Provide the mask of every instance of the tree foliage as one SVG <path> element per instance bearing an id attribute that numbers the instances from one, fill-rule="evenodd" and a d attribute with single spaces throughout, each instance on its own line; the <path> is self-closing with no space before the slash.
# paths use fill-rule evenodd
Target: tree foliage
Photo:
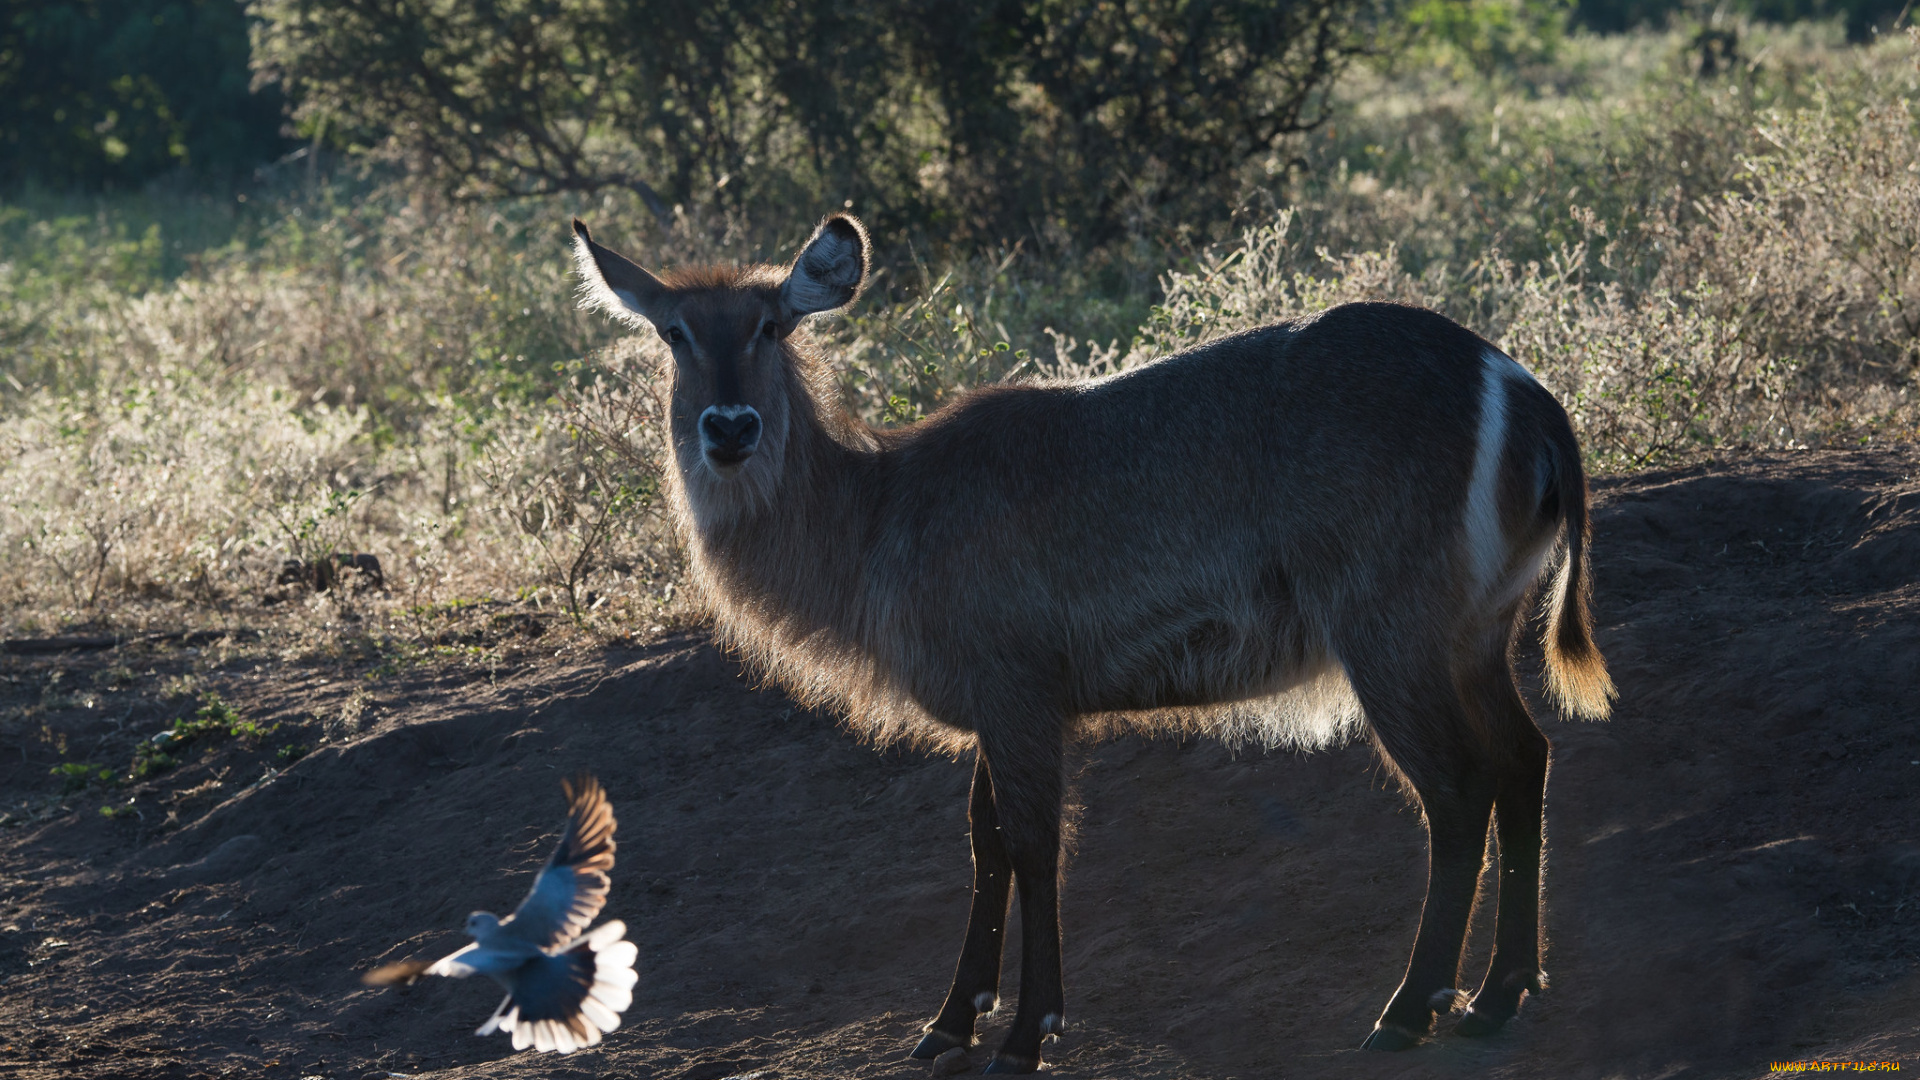
<path id="1" fill-rule="evenodd" d="M 247 24 L 238 0 L 3 0 L 0 4 L 0 185 L 32 178 L 50 186 L 132 184 L 183 166 L 205 172 L 245 167 L 281 152 L 282 101 L 277 91 L 251 92 Z"/>
<path id="2" fill-rule="evenodd" d="M 1030 214 L 1051 213 L 1063 224 L 1115 226 L 1128 213 L 1168 204 L 1190 211 L 1230 200 L 1239 165 L 1272 149 L 1280 136 L 1318 123 L 1322 93 L 1349 59 L 1371 43 L 1379 8 L 1353 0 L 1111 0 L 1091 4 L 1058 0 L 968 6 L 934 0 L 902 21 L 915 29 L 919 69 L 950 120 L 947 144 L 965 180 L 954 195 L 978 219 L 991 220 L 993 206 L 1014 202 Z"/>
<path id="3" fill-rule="evenodd" d="M 1372 41 L 1383 0 L 887 0 L 867 5 L 808 0 L 257 0 L 256 62 L 294 91 L 303 123 L 343 141 L 388 145 L 467 195 L 636 187 L 662 215 L 669 203 L 857 202 L 865 212 L 962 234 L 1006 236 L 1040 227 L 1116 229 L 1133 209 L 1220 203 L 1231 197 L 1234 171 L 1284 134 L 1317 122 L 1319 96 L 1345 63 Z"/>

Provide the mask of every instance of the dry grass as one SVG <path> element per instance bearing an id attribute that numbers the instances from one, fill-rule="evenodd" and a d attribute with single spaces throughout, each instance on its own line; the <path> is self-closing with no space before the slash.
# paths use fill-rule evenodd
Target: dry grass
<path id="1" fill-rule="evenodd" d="M 1558 202 L 1560 219 L 1526 231 L 1537 256 L 1520 262 L 1502 250 L 1511 223 L 1489 220 L 1474 245 L 1422 236 L 1422 229 L 1449 215 L 1430 183 L 1417 191 L 1354 181 L 1335 202 L 1280 212 L 1188 270 L 1166 275 L 1163 301 L 1132 343 L 1084 350 L 1063 339 L 1058 366 L 1072 372 L 1120 369 L 1197 341 L 1357 299 L 1388 299 L 1438 308 L 1474 328 L 1529 366 L 1567 405 L 1589 452 L 1602 468 L 1628 468 L 1702 453 L 1914 438 L 1920 409 L 1920 128 L 1912 96 L 1920 87 L 1920 35 L 1825 59 L 1830 69 L 1801 106 L 1728 113 L 1726 101 L 1706 93 L 1700 110 L 1657 117 L 1669 141 L 1725 149 L 1727 175 L 1702 195 L 1677 182 L 1633 200 L 1611 199 L 1610 216 L 1574 202 Z M 1407 237 L 1419 250 L 1409 253 L 1392 240 L 1377 248 L 1331 249 L 1313 242 L 1361 230 Z M 1545 214 L 1552 191 L 1501 204 L 1507 215 Z M 1678 139 L 1686 120 L 1705 128 Z M 1659 92 L 1648 106 L 1670 104 L 1671 93 Z"/>
<path id="2" fill-rule="evenodd" d="M 328 639 L 345 629 L 443 649 L 530 624 L 625 634 L 677 619 L 680 561 L 659 508 L 657 354 L 574 310 L 565 243 L 570 204 L 443 205 L 410 191 L 349 192 L 344 186 L 294 196 L 244 242 L 206 249 L 181 273 L 160 273 L 165 235 L 49 216 L 16 228 L 0 268 L 0 373 L 12 386 L 0 422 L 0 631 L 11 638 L 73 628 L 282 621 Z M 858 312 L 824 327 L 855 408 L 874 422 L 908 422 L 970 385 L 1003 377 L 1096 375 L 1237 329 L 1355 298 L 1390 298 L 1437 307 L 1483 333 L 1535 370 L 1568 405 L 1597 463 L 1613 469 L 1709 452 L 1914 437 L 1920 346 L 1920 140 L 1912 100 L 1920 86 L 1913 39 L 1845 50 L 1802 35 L 1748 38 L 1773 56 L 1735 82 L 1687 81 L 1679 38 L 1580 39 L 1559 78 L 1435 91 L 1431 73 L 1356 74 L 1346 118 L 1298 145 L 1306 174 L 1279 169 L 1271 187 L 1292 209 L 1254 214 L 1228 243 L 1189 249 L 1191 231 L 1147 228 L 1131 249 L 1088 254 L 1007 250 L 949 257 L 941 269 L 897 259 Z M 736 261 L 788 249 L 806 222 L 750 240 L 737 224 L 686 220 L 621 245 L 660 262 Z M 361 551 L 382 560 L 386 591 L 313 593 L 279 580 L 286 559 L 313 564 Z M 638 207 L 610 199 L 593 216 L 614 225 L 643 221 Z"/>
<path id="3" fill-rule="evenodd" d="M 562 239 L 542 245 L 535 228 L 565 236 L 550 220 L 531 227 L 484 208 L 415 206 L 338 209 L 321 206 L 290 215 L 261 247 L 228 253 L 203 270 L 134 296 L 84 277 L 70 296 L 37 312 L 7 374 L 23 389 L 0 418 L 0 533 L 11 556 L 0 568 L 1 619 L 11 636 L 84 623 L 128 627 L 179 621 L 181 608 L 244 609 L 308 598 L 276 585 L 285 560 L 320 563 L 339 553 L 374 552 L 389 585 L 383 598 L 338 591 L 324 607 L 406 613 L 500 599 L 563 609 L 580 618 L 620 600 L 622 617 L 643 616 L 649 582 L 672 579 L 644 513 L 651 487 L 587 440 L 571 412 L 601 398 L 581 357 L 611 335 L 573 309 Z"/>

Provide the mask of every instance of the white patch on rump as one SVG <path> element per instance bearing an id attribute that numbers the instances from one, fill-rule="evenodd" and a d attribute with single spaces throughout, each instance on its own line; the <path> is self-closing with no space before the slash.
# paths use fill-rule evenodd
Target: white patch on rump
<path id="1" fill-rule="evenodd" d="M 1483 594 L 1499 580 L 1510 556 L 1499 513 L 1499 479 L 1507 432 L 1507 382 L 1514 372 L 1525 373 L 1514 361 L 1490 347 L 1482 352 L 1484 371 L 1475 456 L 1465 508 L 1464 533 L 1478 594 Z"/>

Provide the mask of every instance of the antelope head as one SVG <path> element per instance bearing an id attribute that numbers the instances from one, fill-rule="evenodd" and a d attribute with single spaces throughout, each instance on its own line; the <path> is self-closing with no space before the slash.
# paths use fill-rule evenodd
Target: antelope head
<path id="1" fill-rule="evenodd" d="M 592 239 L 586 225 L 574 220 L 576 256 L 583 279 L 583 302 L 633 325 L 649 324 L 673 354 L 670 434 L 681 477 L 695 511 L 763 502 L 779 482 L 795 413 L 809 390 L 790 337 L 808 315 L 844 308 L 856 298 L 868 274 L 869 240 L 857 219 L 838 213 L 824 220 L 791 265 L 693 269 L 654 274 Z"/>

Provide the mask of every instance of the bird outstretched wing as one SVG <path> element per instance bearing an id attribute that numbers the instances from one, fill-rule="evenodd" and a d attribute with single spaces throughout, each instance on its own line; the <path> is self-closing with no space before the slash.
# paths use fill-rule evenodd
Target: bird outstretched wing
<path id="1" fill-rule="evenodd" d="M 468 930 L 476 942 L 433 962 L 411 961 L 384 965 L 362 976 L 369 985 L 409 984 L 426 975 L 461 977 L 484 973 L 509 989 L 505 1000 L 476 1034 L 509 1032 L 515 1049 L 567 1052 L 599 1043 L 602 1033 L 614 1031 L 632 1000 L 638 948 L 624 939 L 625 925 L 617 920 L 587 931 L 606 903 L 614 857 L 614 817 L 604 791 L 593 777 L 584 774 L 563 784 L 570 811 L 557 847 L 519 907 L 504 921 L 480 911 L 469 919 Z"/>
<path id="2" fill-rule="evenodd" d="M 562 784 L 569 803 L 569 814 L 559 844 L 515 913 L 502 923 L 503 931 L 548 952 L 568 946 L 586 930 L 604 906 L 611 883 L 608 874 L 614 864 L 616 822 L 604 790 L 593 776 L 584 774 Z"/>

